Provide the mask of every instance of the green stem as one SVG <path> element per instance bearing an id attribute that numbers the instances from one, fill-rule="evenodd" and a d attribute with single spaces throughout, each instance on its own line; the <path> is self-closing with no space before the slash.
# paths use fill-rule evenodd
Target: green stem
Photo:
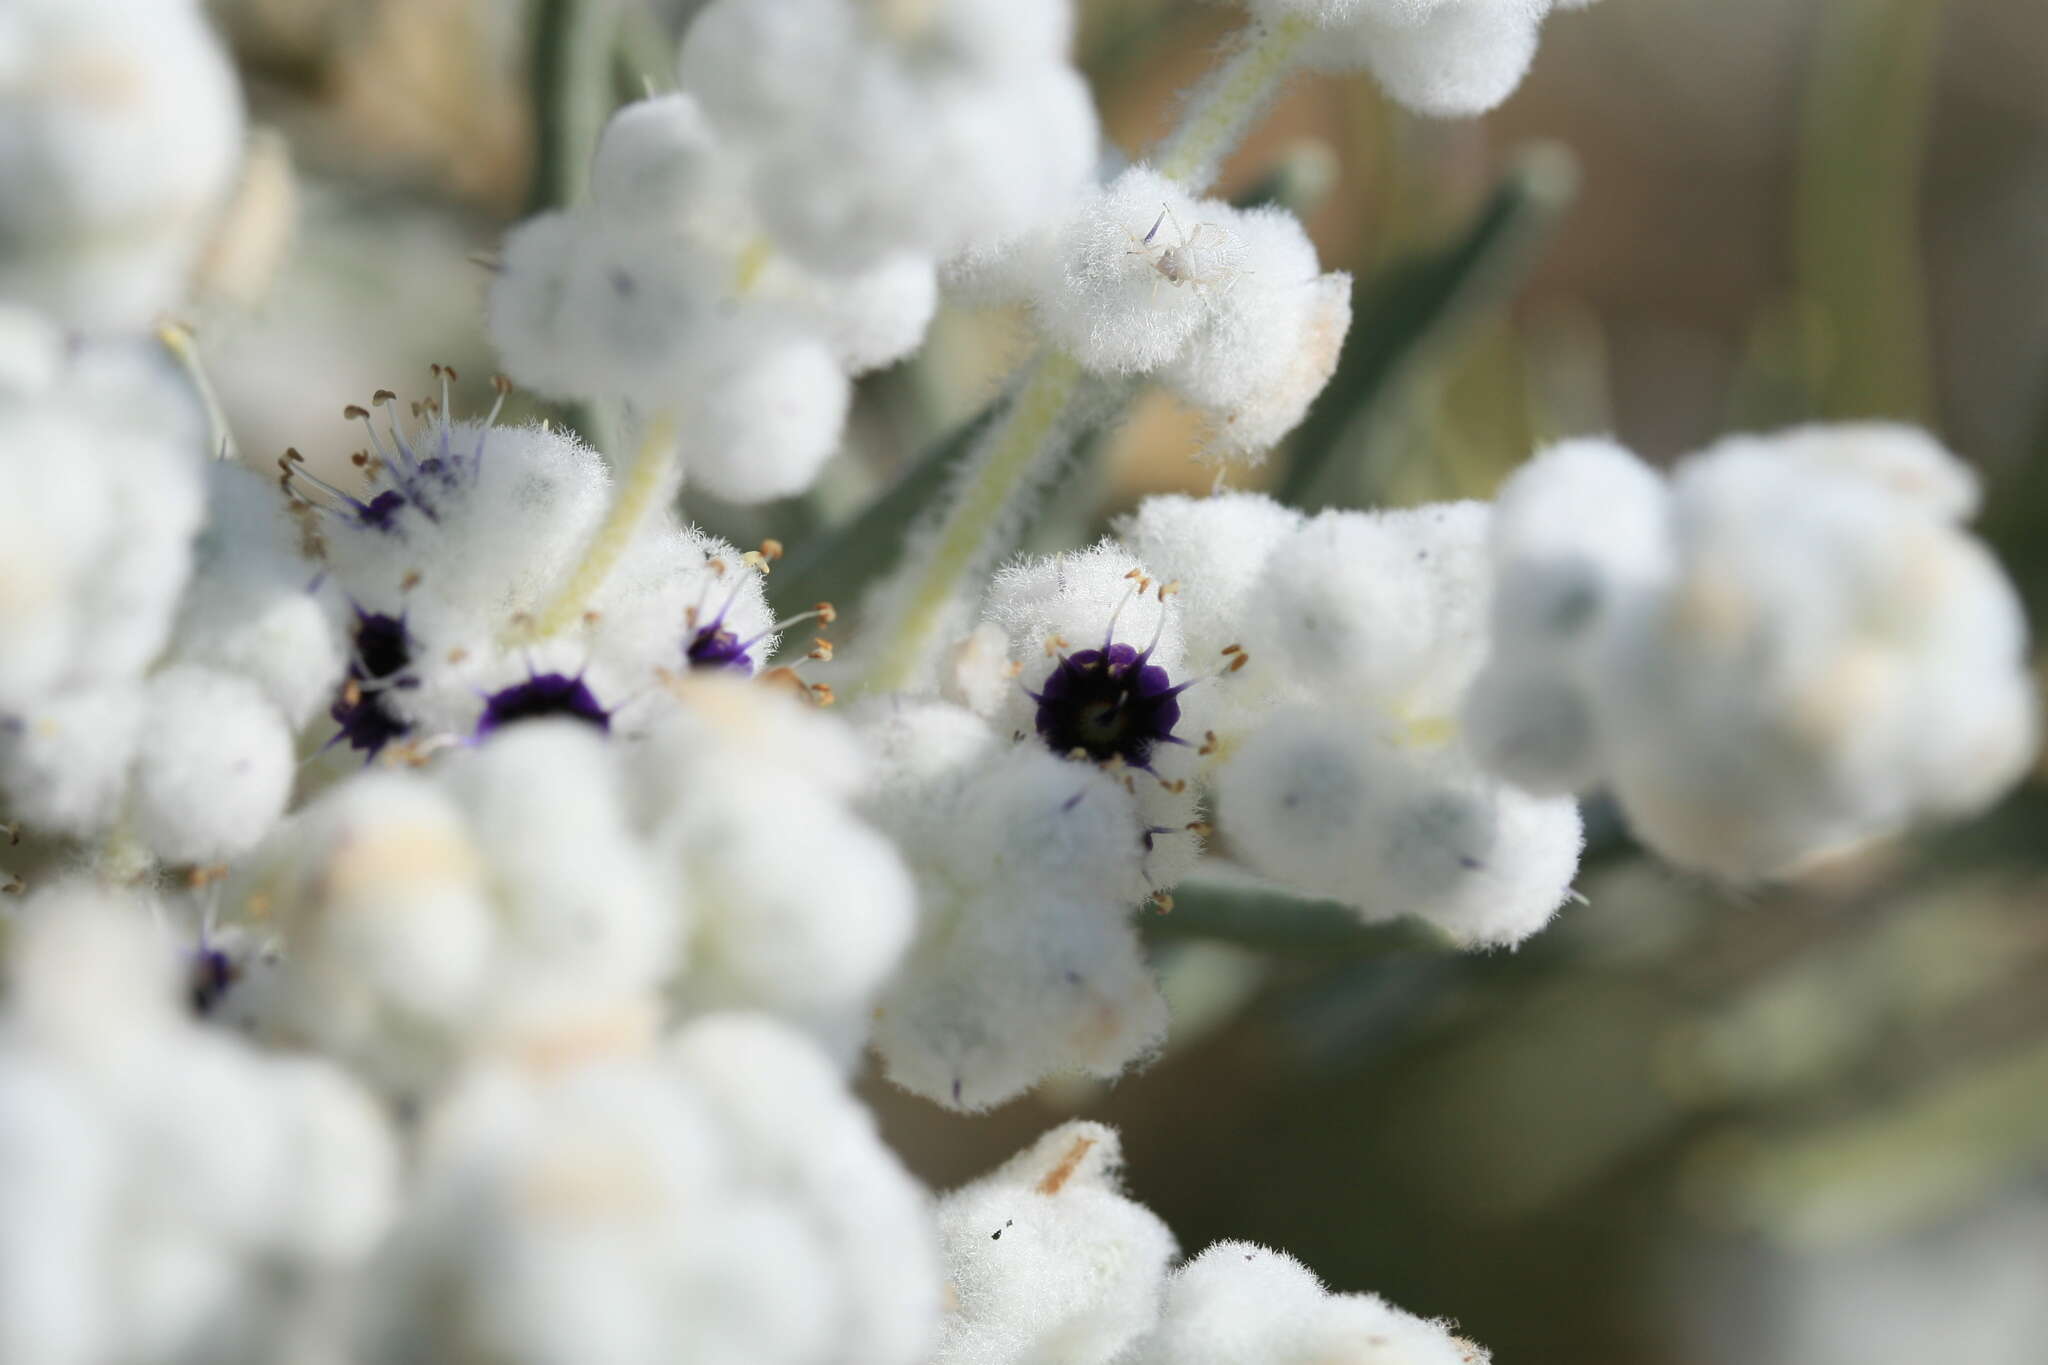
<path id="1" fill-rule="evenodd" d="M 534 165 L 526 206 L 531 213 L 571 205 L 582 197 L 588 180 L 588 167 L 604 123 L 614 106 L 611 73 L 619 25 L 617 0 L 536 0 L 529 73 L 537 131 Z"/>
<path id="2" fill-rule="evenodd" d="M 881 643 L 861 681 L 861 691 L 899 690 L 911 684 L 923 670 L 961 582 L 1002 552 L 1004 538 L 995 534 L 1021 491 L 1056 458 L 1064 443 L 1066 418 L 1084 378 L 1079 364 L 1065 354 L 1047 351 L 1031 362 L 1006 412 L 978 443 L 936 528 L 931 549 L 911 577 L 892 586 L 892 610 L 868 626 Z"/>
<path id="3" fill-rule="evenodd" d="M 1295 16 L 1247 30 L 1234 55 L 1197 88 L 1182 120 L 1151 158 L 1159 172 L 1195 194 L 1213 184 L 1224 158 L 1239 145 L 1249 127 L 1294 70 L 1300 51 L 1315 26 L 1305 18 Z"/>
<path id="4" fill-rule="evenodd" d="M 518 644 L 545 639 L 579 618 L 588 599 L 602 584 L 630 544 L 644 517 L 671 496 L 680 464 L 677 424 L 672 414 L 661 413 L 651 421 L 634 464 L 598 530 L 568 580 L 530 620 L 517 621 L 504 632 L 505 643 Z"/>

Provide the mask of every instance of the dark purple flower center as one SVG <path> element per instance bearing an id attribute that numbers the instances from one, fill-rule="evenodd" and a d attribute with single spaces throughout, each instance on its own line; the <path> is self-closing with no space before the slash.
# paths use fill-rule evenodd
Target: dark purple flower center
<path id="1" fill-rule="evenodd" d="M 346 682 L 330 709 L 330 716 L 341 728 L 330 743 L 343 742 L 364 753 L 367 760 L 392 741 L 405 735 L 413 727 L 388 706 L 390 690 L 417 687 L 417 680 L 398 676 L 412 663 L 411 642 L 402 618 L 358 610 L 353 649 Z"/>
<path id="2" fill-rule="evenodd" d="M 588 722 L 605 731 L 609 731 L 610 715 L 580 677 L 556 673 L 540 673 L 490 695 L 475 730 L 476 737 L 481 738 L 507 725 L 522 721 L 551 717 L 568 717 Z"/>
<path id="3" fill-rule="evenodd" d="M 407 505 L 406 497 L 395 490 L 385 490 L 365 504 L 361 504 L 356 514 L 358 521 L 364 526 L 386 532 L 394 532 L 398 529 L 396 519 L 400 509 Z"/>
<path id="4" fill-rule="evenodd" d="M 724 626 L 722 612 L 719 618 L 694 632 L 685 651 L 686 660 L 691 668 L 712 669 L 725 668 L 752 674 L 755 665 L 748 652 L 753 641 L 741 641 L 734 631 Z"/>
<path id="5" fill-rule="evenodd" d="M 188 956 L 187 969 L 188 1003 L 195 1014 L 208 1015 L 239 977 L 239 968 L 229 954 L 216 947 L 202 946 L 194 949 Z"/>
<path id="6" fill-rule="evenodd" d="M 1148 768 L 1155 745 L 1182 742 L 1171 733 L 1181 717 L 1177 696 L 1184 686 L 1175 686 L 1164 668 L 1148 662 L 1149 654 L 1124 644 L 1109 644 L 1105 648 L 1084 650 L 1063 657 L 1037 693 L 1028 694 L 1037 702 L 1036 729 L 1047 745 L 1057 753 L 1070 754 L 1078 750 L 1099 763 L 1118 758 L 1136 768 Z"/>

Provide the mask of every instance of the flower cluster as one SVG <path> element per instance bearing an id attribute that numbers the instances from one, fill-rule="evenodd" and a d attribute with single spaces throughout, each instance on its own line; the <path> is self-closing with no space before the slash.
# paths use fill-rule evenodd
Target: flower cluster
<path id="1" fill-rule="evenodd" d="M 638 446 L 616 465 L 560 423 L 456 419 L 452 370 L 416 405 L 387 390 L 344 410 L 364 441 L 349 466 L 252 472 L 143 326 L 178 299 L 233 166 L 241 119 L 228 65 L 188 0 L 31 0 L 0 23 L 0 829 L 33 860 L 0 927 L 0 1358 L 35 1365 L 228 1361 L 946 1365 L 1476 1365 L 1484 1350 L 1368 1294 L 1333 1293 L 1285 1254 L 1227 1241 L 1185 1260 L 1163 1221 L 1124 1193 L 1115 1132 L 1069 1122 L 982 1178 L 936 1199 L 891 1154 L 852 1087 L 869 1054 L 896 1085 L 952 1110 L 986 1110 L 1061 1072 L 1115 1078 L 1165 1045 L 1168 1010 L 1136 925 L 1211 859 L 1372 922 L 1414 916 L 1460 947 L 1517 945 L 1572 896 L 1583 793 L 1608 789 L 1643 842 L 1678 863 L 1748 880 L 1999 796 L 2032 757 L 2037 723 L 2015 593 L 1963 524 L 1978 496 L 1964 467 L 1920 432 L 1852 426 L 1728 440 L 1663 476 L 1603 439 L 1543 451 L 1486 502 L 1308 514 L 1252 492 L 1149 498 L 1088 549 L 999 562 L 1078 429 L 1149 377 L 1207 416 L 1206 455 L 1249 463 L 1294 429 L 1337 367 L 1353 295 L 1288 211 L 1203 197 L 1221 159 L 1289 69 L 1363 67 L 1417 110 L 1475 113 L 1519 81 L 1553 0 L 1252 0 L 1253 22 L 1160 148 L 1097 181 L 1098 131 L 1063 0 L 710 0 L 683 37 L 675 92 L 620 109 L 594 149 L 588 196 L 514 227 L 495 266 L 488 327 L 514 377 Z M 678 491 L 754 503 L 808 490 L 838 442 L 857 377 L 917 350 L 941 293 L 1020 304 L 1040 343 L 863 620 L 873 667 L 819 677 L 830 642 L 779 662 L 790 629 L 837 616 L 827 603 L 777 621 L 765 589 L 779 544 L 743 553 L 674 510 Z"/>
<path id="2" fill-rule="evenodd" d="M 1574 441 L 1538 455 L 1503 488 L 1490 551 L 1496 588 L 1490 661 L 1466 708 L 1473 737 L 1489 765 L 1533 791 L 1613 790 L 1638 837 L 1672 861 L 1742 881 L 1778 875 L 1922 819 L 1968 815 L 2004 793 L 2029 765 L 2038 743 L 2035 689 L 2025 664 L 2025 619 L 2013 588 L 1984 547 L 1961 529 L 1979 498 L 1972 474 L 1927 435 L 1909 428 L 1855 424 L 1728 439 L 1681 463 L 1667 480 L 1609 441 Z"/>

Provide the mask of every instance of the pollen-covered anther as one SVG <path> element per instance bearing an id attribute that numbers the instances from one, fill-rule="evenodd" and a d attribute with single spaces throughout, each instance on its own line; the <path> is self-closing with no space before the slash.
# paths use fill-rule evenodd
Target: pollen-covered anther
<path id="1" fill-rule="evenodd" d="M 1156 913 L 1164 915 L 1171 912 L 1176 904 L 1174 898 L 1170 893 L 1163 891 L 1156 891 L 1148 898 Z"/>
<path id="2" fill-rule="evenodd" d="M 813 610 L 822 624 L 830 625 L 836 622 L 837 618 L 836 609 L 830 601 L 820 601 L 814 605 Z"/>
<path id="3" fill-rule="evenodd" d="M 823 662 L 830 661 L 833 657 L 834 647 L 831 641 L 822 637 L 817 637 L 813 640 L 811 649 L 807 656 L 810 659 Z"/>
<path id="4" fill-rule="evenodd" d="M 833 688 L 827 683 L 808 684 L 808 691 L 815 704 L 822 707 L 833 705 L 836 701 L 836 694 Z"/>
<path id="5" fill-rule="evenodd" d="M 1207 839 L 1213 835 L 1214 827 L 1209 822 L 1197 820 L 1188 822 L 1184 827 L 1186 831 L 1201 839 Z"/>
<path id="6" fill-rule="evenodd" d="M 1214 730 L 1205 730 L 1202 744 L 1198 747 L 1197 752 L 1199 756 L 1209 756 L 1219 751 L 1220 743 Z"/>
<path id="7" fill-rule="evenodd" d="M 1069 642 L 1063 637 L 1056 634 L 1047 637 L 1043 644 L 1046 657 L 1056 657 L 1070 647 Z"/>
<path id="8" fill-rule="evenodd" d="M 204 865 L 194 866 L 187 870 L 185 879 L 188 889 L 201 890 L 226 878 L 230 869 L 224 862 Z"/>
<path id="9" fill-rule="evenodd" d="M 742 561 L 747 567 L 752 568 L 765 576 L 772 571 L 769 558 L 759 550 L 749 550 L 742 555 Z"/>
<path id="10" fill-rule="evenodd" d="M 785 552 L 782 542 L 773 538 L 764 538 L 757 549 L 761 558 L 770 563 L 782 558 Z"/>

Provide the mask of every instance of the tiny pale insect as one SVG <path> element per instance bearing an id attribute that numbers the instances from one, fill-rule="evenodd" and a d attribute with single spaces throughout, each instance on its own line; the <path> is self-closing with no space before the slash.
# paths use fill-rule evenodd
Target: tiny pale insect
<path id="1" fill-rule="evenodd" d="M 1125 228 L 1133 243 L 1129 254 L 1145 256 L 1160 279 L 1176 287 L 1190 285 L 1205 287 L 1231 283 L 1237 274 L 1230 261 L 1232 244 L 1229 234 L 1214 224 L 1198 223 L 1192 233 L 1185 232 L 1169 206 L 1162 204 L 1160 213 L 1143 237 Z M 1160 239 L 1161 227 L 1171 225 L 1175 240 L 1171 245 Z"/>

